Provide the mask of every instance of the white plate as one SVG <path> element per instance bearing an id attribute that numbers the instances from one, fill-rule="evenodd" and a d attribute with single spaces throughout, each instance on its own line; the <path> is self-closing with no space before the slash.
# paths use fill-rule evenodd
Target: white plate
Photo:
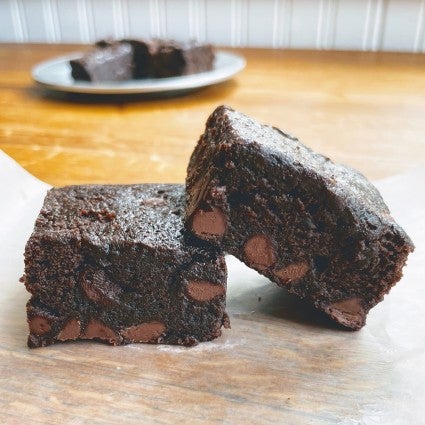
<path id="1" fill-rule="evenodd" d="M 217 51 L 213 70 L 205 72 L 184 76 L 156 79 L 149 79 L 131 80 L 116 82 L 109 82 L 95 83 L 76 81 L 71 77 L 71 69 L 69 63 L 70 59 L 75 59 L 82 56 L 82 53 L 76 53 L 42 62 L 35 66 L 32 70 L 32 77 L 38 84 L 46 88 L 54 90 L 78 93 L 107 94 L 158 93 L 190 90 L 219 83 L 229 79 L 242 70 L 245 66 L 246 62 L 243 57 L 230 53 L 222 51 Z"/>

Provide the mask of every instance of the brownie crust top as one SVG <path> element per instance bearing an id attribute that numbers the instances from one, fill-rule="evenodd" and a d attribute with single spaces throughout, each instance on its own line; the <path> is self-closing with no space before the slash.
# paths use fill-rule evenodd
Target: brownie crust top
<path id="1" fill-rule="evenodd" d="M 34 235 L 38 234 L 55 238 L 72 238 L 89 240 L 93 244 L 103 245 L 106 241 L 110 242 L 117 241 L 121 243 L 142 243 L 158 249 L 189 249 L 183 240 L 183 230 L 184 186 L 177 184 L 149 184 L 147 185 L 93 185 L 71 186 L 64 188 L 51 189 L 47 195 L 39 217 L 36 222 Z"/>

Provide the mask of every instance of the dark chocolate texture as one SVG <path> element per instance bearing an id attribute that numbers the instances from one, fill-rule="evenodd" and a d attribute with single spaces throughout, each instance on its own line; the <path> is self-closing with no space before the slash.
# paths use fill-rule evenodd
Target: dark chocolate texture
<path id="1" fill-rule="evenodd" d="M 30 347 L 46 346 L 58 341 L 81 339 L 95 339 L 116 345 L 134 342 L 164 343 L 190 345 L 220 336 L 222 325 L 228 326 L 228 319 L 225 313 L 226 271 L 224 259 L 220 252 L 187 245 L 183 238 L 184 189 L 182 185 L 147 185 L 120 186 L 72 186 L 52 190 L 48 193 L 25 252 L 25 286 L 32 296 L 27 305 L 28 320 L 30 332 L 28 343 Z"/>
<path id="2" fill-rule="evenodd" d="M 296 139 L 273 127 L 262 125 L 252 119 L 225 106 L 217 108 L 207 121 L 206 128 L 193 153 L 188 168 L 186 226 L 194 240 L 201 244 L 210 243 L 221 247 L 290 292 L 308 300 L 338 323 L 352 329 L 359 329 L 364 325 L 367 314 L 402 276 L 402 270 L 408 255 L 414 248 L 412 242 L 400 226 L 395 223 L 378 191 L 366 178 L 356 171 L 333 162 L 303 145 Z"/>

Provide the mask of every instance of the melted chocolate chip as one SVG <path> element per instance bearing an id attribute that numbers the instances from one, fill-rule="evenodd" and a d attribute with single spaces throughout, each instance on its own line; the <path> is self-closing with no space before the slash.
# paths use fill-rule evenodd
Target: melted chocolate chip
<path id="1" fill-rule="evenodd" d="M 244 252 L 249 265 L 260 270 L 265 269 L 273 265 L 276 261 L 276 257 L 274 249 L 272 244 L 268 236 L 264 235 L 257 235 L 250 237 L 246 242 L 244 246 Z"/>
<path id="2" fill-rule="evenodd" d="M 196 210 L 193 216 L 192 221 L 192 229 L 195 234 L 200 237 L 205 239 L 209 239 L 215 237 L 219 237 L 223 236 L 226 230 L 227 224 L 226 218 L 222 210 L 214 206 L 211 211 L 205 211 L 201 209 Z"/>
<path id="3" fill-rule="evenodd" d="M 308 271 L 310 267 L 309 267 L 308 263 L 304 262 L 294 263 L 289 265 L 274 272 L 274 274 L 278 277 L 280 282 L 287 284 L 294 283 L 300 280 Z"/>
<path id="4" fill-rule="evenodd" d="M 93 318 L 88 324 L 81 338 L 88 339 L 98 339 L 108 341 L 109 343 L 116 344 L 120 341 L 119 335 L 113 330 L 101 322 Z"/>
<path id="5" fill-rule="evenodd" d="M 58 340 L 63 341 L 69 340 L 73 340 L 77 339 L 80 335 L 80 321 L 75 318 L 72 318 L 67 321 L 57 337 Z"/>
<path id="6" fill-rule="evenodd" d="M 158 322 L 149 322 L 133 326 L 127 328 L 121 331 L 122 336 L 134 342 L 157 342 L 159 337 L 165 332 L 166 328 L 165 324 Z"/>
<path id="7" fill-rule="evenodd" d="M 190 297 L 195 300 L 200 302 L 204 302 L 209 301 L 215 298 L 215 297 L 224 295 L 226 289 L 221 285 L 216 284 L 206 281 L 190 281 L 187 286 L 187 292 Z"/>
<path id="8" fill-rule="evenodd" d="M 34 334 L 39 335 L 43 335 L 47 333 L 51 330 L 51 325 L 50 320 L 42 316 L 35 316 L 29 320 L 29 328 L 31 333 Z"/>
<path id="9" fill-rule="evenodd" d="M 118 303 L 119 297 L 122 291 L 120 287 L 111 281 L 102 269 L 96 270 L 89 268 L 82 273 L 80 282 L 82 288 L 88 299 L 95 303 L 106 307 Z"/>
<path id="10" fill-rule="evenodd" d="M 326 313 L 330 315 L 333 319 L 337 321 L 343 325 L 349 327 L 353 329 L 359 329 L 363 326 L 365 322 L 365 318 L 366 314 L 362 306 L 360 298 L 354 297 L 338 302 L 334 303 L 330 305 L 324 309 Z"/>

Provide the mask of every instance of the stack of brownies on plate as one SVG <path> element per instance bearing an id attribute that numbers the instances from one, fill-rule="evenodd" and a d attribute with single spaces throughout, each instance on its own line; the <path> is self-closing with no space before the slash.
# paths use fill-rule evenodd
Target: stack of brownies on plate
<path id="1" fill-rule="evenodd" d="M 189 162 L 186 186 L 175 184 L 105 185 L 73 186 L 50 190 L 25 250 L 25 286 L 32 295 L 27 307 L 30 347 L 46 346 L 58 341 L 81 339 L 96 339 L 116 345 L 137 342 L 191 345 L 218 337 L 230 321 L 225 313 L 226 273 L 224 253 L 232 254 L 280 286 L 308 301 L 344 327 L 357 330 L 365 324 L 366 315 L 402 276 L 402 267 L 414 247 L 406 233 L 395 223 L 377 190 L 358 172 L 338 164 L 304 146 L 296 139 L 273 127 L 262 125 L 252 119 L 225 106 L 220 106 L 212 114 Z"/>
<path id="2" fill-rule="evenodd" d="M 173 40 L 153 39 L 125 39 L 121 40 L 106 40 L 98 41 L 94 47 L 82 56 L 70 61 L 71 75 L 75 80 L 89 81 L 94 83 L 135 79 L 173 77 L 198 73 L 212 70 L 215 56 L 213 48 L 210 44 L 202 44 L 195 41 L 179 42 Z"/>

